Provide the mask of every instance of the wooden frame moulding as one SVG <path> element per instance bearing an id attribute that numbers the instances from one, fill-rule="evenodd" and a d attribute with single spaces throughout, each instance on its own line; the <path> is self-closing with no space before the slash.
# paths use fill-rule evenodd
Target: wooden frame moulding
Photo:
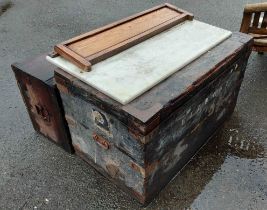
<path id="1" fill-rule="evenodd" d="M 174 26 L 187 20 L 193 20 L 193 15 L 170 4 L 166 3 L 142 12 L 100 28 L 65 41 L 55 46 L 54 49 L 55 53 L 51 54 L 50 57 L 55 57 L 59 55 L 63 57 L 85 71 L 90 71 L 92 65 L 97 63 L 129 48 L 152 37 L 153 36 L 162 32 Z"/>

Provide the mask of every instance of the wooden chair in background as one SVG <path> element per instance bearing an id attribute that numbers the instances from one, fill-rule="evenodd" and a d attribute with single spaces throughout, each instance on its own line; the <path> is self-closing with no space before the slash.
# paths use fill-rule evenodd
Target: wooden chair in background
<path id="1" fill-rule="evenodd" d="M 264 3 L 248 4 L 245 7 L 242 21 L 240 31 L 241 32 L 249 34 L 254 37 L 254 43 L 253 50 L 256 51 L 261 54 L 264 52 L 267 52 L 267 2 Z"/>

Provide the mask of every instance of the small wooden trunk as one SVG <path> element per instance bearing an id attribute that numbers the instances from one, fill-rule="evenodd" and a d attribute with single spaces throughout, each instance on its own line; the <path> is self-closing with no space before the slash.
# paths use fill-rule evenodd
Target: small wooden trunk
<path id="1" fill-rule="evenodd" d="M 14 72 L 17 82 L 19 88 L 23 99 L 28 111 L 31 120 L 33 125 L 34 129 L 48 138 L 68 152 L 72 152 L 73 151 L 68 127 L 64 117 L 64 113 L 60 96 L 54 82 L 54 71 L 55 67 L 47 62 L 44 55 L 35 58 L 22 63 L 18 63 L 12 64 L 12 68 Z"/>
<path id="2" fill-rule="evenodd" d="M 129 192 L 143 204 L 149 203 L 160 191 L 183 167 L 201 147 L 204 143 L 208 141 L 231 114 L 235 107 L 239 90 L 245 71 L 248 58 L 251 52 L 251 46 L 252 42 L 250 36 L 235 32 L 231 37 L 205 54 L 131 102 L 126 105 L 122 105 L 70 75 L 60 69 L 56 69 L 55 78 L 62 99 L 66 117 L 71 133 L 73 145 L 76 153 L 93 166 L 101 173 Z"/>

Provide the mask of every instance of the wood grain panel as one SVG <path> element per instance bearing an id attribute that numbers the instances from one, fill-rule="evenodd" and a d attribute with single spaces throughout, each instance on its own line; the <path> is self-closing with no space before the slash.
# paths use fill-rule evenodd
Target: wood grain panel
<path id="1" fill-rule="evenodd" d="M 99 29 L 78 36 L 55 46 L 54 49 L 57 54 L 53 56 L 57 56 L 60 55 L 87 72 L 91 69 L 91 65 L 101 61 L 137 44 L 145 40 L 186 20 L 193 20 L 193 15 L 170 4 L 163 4 L 125 19 L 111 24 Z"/>
<path id="2" fill-rule="evenodd" d="M 83 40 L 69 45 L 69 48 L 75 51 L 79 54 L 85 57 L 92 55 L 98 52 L 108 48 L 112 46 L 128 39 L 146 31 L 163 23 L 178 16 L 181 16 L 181 14 L 167 8 L 163 8 L 153 12 L 140 17 L 134 20 L 124 24 L 118 26 Z"/>

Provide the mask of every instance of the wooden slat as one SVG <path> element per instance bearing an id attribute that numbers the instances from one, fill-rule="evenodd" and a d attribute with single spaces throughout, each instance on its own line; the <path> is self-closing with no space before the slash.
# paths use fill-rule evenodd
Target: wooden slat
<path id="1" fill-rule="evenodd" d="M 163 4 L 164 5 L 159 5 L 150 9 L 146 10 L 128 17 L 122 19 L 118 21 L 116 21 L 107 25 L 93 30 L 77 36 L 61 43 L 61 44 L 65 45 L 66 44 L 71 44 L 73 43 L 81 40 L 88 37 L 88 36 L 92 36 L 110 29 L 112 28 L 120 25 L 139 17 L 158 9 L 162 8 L 165 5 Z"/>
<path id="2" fill-rule="evenodd" d="M 267 38 L 267 35 L 257 34 L 249 33 L 249 35 L 253 36 L 254 39 L 258 39 Z"/>
<path id="3" fill-rule="evenodd" d="M 63 45 L 56 45 L 55 48 L 56 52 L 60 54 L 63 57 L 68 60 L 69 60 L 80 68 L 84 70 L 85 71 L 90 71 L 91 65 L 91 63 L 89 62 L 81 56 L 71 50 Z"/>
<path id="4" fill-rule="evenodd" d="M 172 10 L 165 8 L 160 9 L 129 22 L 98 34 L 83 40 L 74 43 L 69 45 L 68 47 L 84 57 L 91 55 L 115 45 L 132 37 L 142 33 L 163 23 L 180 15 L 180 14 Z"/>
<path id="5" fill-rule="evenodd" d="M 243 15 L 242 24 L 241 22 L 240 32 L 247 33 L 249 32 L 249 28 L 251 23 L 252 14 L 250 13 L 244 13 Z"/>
<path id="6" fill-rule="evenodd" d="M 259 23 L 259 19 L 261 14 L 261 12 L 256 12 L 254 15 L 253 23 L 253 27 L 258 27 Z"/>
<path id="7" fill-rule="evenodd" d="M 247 13 L 260 12 L 262 12 L 267 11 L 267 2 L 265 2 L 263 3 L 247 4 L 245 7 L 244 11 Z"/>
<path id="8" fill-rule="evenodd" d="M 253 47 L 253 51 L 262 52 L 267 52 L 267 46 L 260 46 L 254 45 Z"/>
<path id="9" fill-rule="evenodd" d="M 263 20 L 261 26 L 261 28 L 266 28 L 267 26 L 267 12 L 264 12 L 264 15 Z"/>
<path id="10" fill-rule="evenodd" d="M 145 32 L 136 36 L 130 38 L 113 46 L 109 48 L 87 57 L 87 60 L 90 60 L 92 64 L 98 63 L 99 62 L 113 55 L 123 51 L 124 50 L 141 42 L 165 30 L 182 22 L 186 19 L 186 15 L 180 15 L 182 16 L 175 17 L 175 18 L 165 22 L 164 24 L 157 26 L 152 29 L 148 30 Z"/>
<path id="11" fill-rule="evenodd" d="M 267 35 L 267 29 L 265 28 L 256 28 L 253 27 L 249 28 L 248 34 L 249 33 L 256 34 Z"/>
<path id="12" fill-rule="evenodd" d="M 254 39 L 254 45 L 263 46 L 267 46 L 267 39 L 265 38 L 261 39 Z"/>
<path id="13" fill-rule="evenodd" d="M 179 9 L 169 4 L 164 4 L 125 19 L 123 21 L 119 21 L 104 27 L 73 38 L 58 45 L 54 49 L 57 53 L 81 68 L 88 71 L 93 64 L 107 58 L 147 39 L 165 30 L 170 28 L 179 23 L 186 20 L 193 20 L 193 15 L 185 11 Z"/>

